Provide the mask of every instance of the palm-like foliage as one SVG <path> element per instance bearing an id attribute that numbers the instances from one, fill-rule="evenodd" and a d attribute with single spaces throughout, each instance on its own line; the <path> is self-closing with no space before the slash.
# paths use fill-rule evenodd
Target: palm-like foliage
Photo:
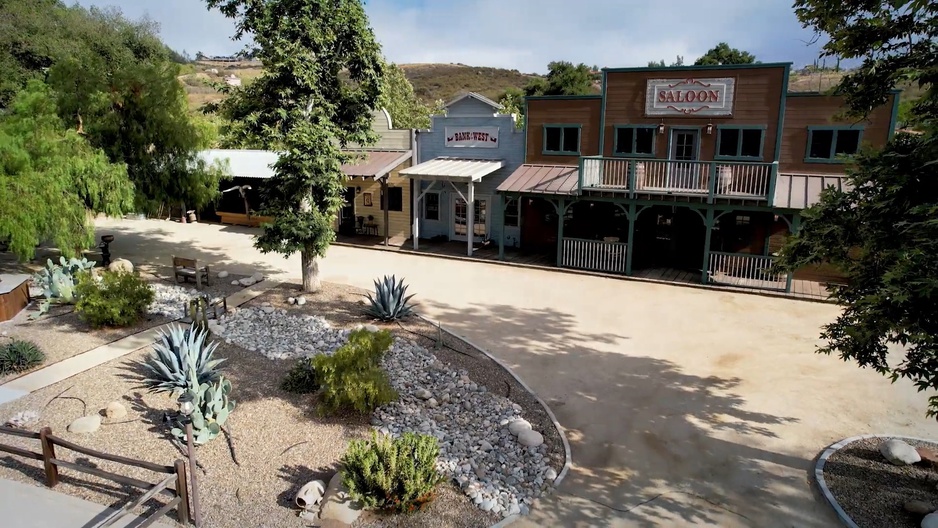
<path id="1" fill-rule="evenodd" d="M 367 293 L 371 305 L 365 310 L 366 314 L 385 321 L 395 320 L 412 314 L 414 309 L 407 303 L 414 295 L 406 296 L 407 286 L 402 281 L 397 281 L 396 276 L 384 276 L 382 281 L 375 280 L 375 294 Z"/>
<path id="2" fill-rule="evenodd" d="M 217 342 L 205 343 L 209 332 L 192 324 L 188 329 L 174 324 L 168 333 L 161 332 L 159 340 L 153 345 L 153 349 L 148 359 L 141 364 L 151 375 L 143 381 L 153 391 L 168 391 L 177 396 L 188 389 L 190 368 L 194 366 L 198 385 L 216 382 L 221 375 L 216 367 L 226 359 L 211 359 L 218 346 Z"/>

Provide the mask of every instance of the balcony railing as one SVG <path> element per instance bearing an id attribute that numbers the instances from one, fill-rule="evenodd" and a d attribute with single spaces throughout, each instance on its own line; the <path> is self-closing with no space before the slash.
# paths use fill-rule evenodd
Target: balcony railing
<path id="1" fill-rule="evenodd" d="M 623 192 L 633 195 L 637 193 L 650 194 L 677 194 L 705 196 L 709 198 L 735 198 L 751 200 L 767 200 L 774 191 L 774 182 L 777 171 L 777 163 L 730 162 L 726 161 L 684 161 L 595 157 L 581 157 L 579 186 L 581 191 L 588 190 Z"/>

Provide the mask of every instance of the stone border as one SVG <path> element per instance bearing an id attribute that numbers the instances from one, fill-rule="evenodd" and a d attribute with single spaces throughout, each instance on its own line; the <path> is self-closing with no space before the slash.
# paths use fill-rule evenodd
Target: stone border
<path id="1" fill-rule="evenodd" d="M 833 496 L 826 484 L 823 474 L 823 469 L 828 458 L 836 452 L 847 445 L 857 441 L 873 438 L 895 439 L 934 443 L 936 441 L 922 438 L 899 435 L 871 434 L 850 437 L 837 442 L 829 446 L 823 451 L 815 465 L 814 474 L 815 480 L 823 496 L 832 507 L 842 523 L 849 528 L 859 528 L 857 524 L 849 517 Z"/>
<path id="2" fill-rule="evenodd" d="M 557 477 L 552 484 L 553 489 L 558 487 L 568 472 L 572 463 L 572 458 L 570 445 L 564 429 L 559 423 L 556 417 L 548 405 L 511 369 L 484 348 L 476 344 L 467 338 L 450 331 L 440 323 L 416 312 L 417 317 L 434 326 L 440 327 L 448 333 L 479 351 L 513 377 L 525 390 L 530 393 L 544 409 L 560 436 L 564 447 L 565 462 Z M 519 519 L 521 515 L 517 514 L 503 519 L 489 528 L 502 528 Z"/>

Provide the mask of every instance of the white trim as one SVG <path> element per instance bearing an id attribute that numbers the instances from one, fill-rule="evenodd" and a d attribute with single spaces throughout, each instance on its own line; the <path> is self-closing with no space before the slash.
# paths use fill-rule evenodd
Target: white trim
<path id="1" fill-rule="evenodd" d="M 457 190 L 457 194 L 451 194 L 449 208 L 451 219 L 449 223 L 449 235 L 451 240 L 464 241 L 468 241 L 468 236 L 460 236 L 455 234 L 456 215 L 455 212 L 456 200 L 460 199 L 468 203 L 465 199 L 465 195 Z M 485 237 L 473 236 L 473 243 L 482 242 L 491 235 L 491 223 L 493 199 L 492 195 L 484 194 L 486 195 L 475 195 L 475 201 L 486 201 Z M 467 232 L 469 232 L 469 227 L 467 224 Z M 467 221 L 470 216 L 467 213 Z M 472 213 L 474 216 L 474 209 Z"/>

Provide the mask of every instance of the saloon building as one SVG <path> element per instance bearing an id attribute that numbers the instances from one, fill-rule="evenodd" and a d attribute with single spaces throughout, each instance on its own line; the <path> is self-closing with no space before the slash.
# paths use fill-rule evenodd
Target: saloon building
<path id="1" fill-rule="evenodd" d="M 611 273 L 785 291 L 838 280 L 838 275 L 826 266 L 811 267 L 786 277 L 768 271 L 786 236 L 799 228 L 801 210 L 817 201 L 824 186 L 843 187 L 845 163 L 864 146 L 882 147 L 894 132 L 899 93 L 894 93 L 891 104 L 874 109 L 865 120 L 849 120 L 839 117 L 844 108 L 842 97 L 817 93 L 794 93 L 787 91 L 790 63 L 719 66 L 604 69 L 601 95 L 528 97 L 526 101 L 526 130 L 524 163 L 496 188 L 506 201 L 520 205 L 520 248 L 552 255 L 558 266 Z"/>

